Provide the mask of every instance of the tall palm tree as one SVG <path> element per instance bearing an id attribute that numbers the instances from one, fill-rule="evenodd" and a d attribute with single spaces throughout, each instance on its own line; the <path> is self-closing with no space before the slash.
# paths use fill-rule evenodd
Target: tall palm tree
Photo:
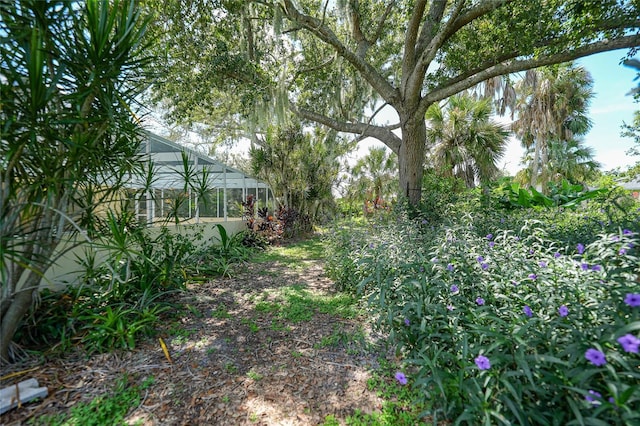
<path id="1" fill-rule="evenodd" d="M 507 140 L 509 133 L 505 128 L 491 119 L 492 109 L 491 99 L 475 99 L 468 95 L 457 95 L 449 98 L 446 108 L 434 103 L 428 110 L 425 116 L 428 122 L 427 137 L 431 147 L 430 157 L 437 172 L 449 177 L 458 177 L 464 180 L 468 187 L 474 187 L 478 181 L 482 182 L 494 178 L 499 172 L 497 163 L 505 153 Z"/>
<path id="2" fill-rule="evenodd" d="M 517 117 L 511 127 L 521 139 L 523 147 L 533 154 L 528 162 L 530 179 L 529 184 L 546 190 L 546 184 L 552 180 L 552 172 L 549 166 L 550 140 L 559 143 L 572 141 L 574 137 L 586 134 L 591 127 L 591 122 L 587 115 L 587 111 L 590 100 L 593 96 L 593 81 L 589 73 L 582 67 L 576 67 L 572 62 L 549 67 L 541 68 L 527 71 L 524 78 L 515 86 L 518 94 L 515 106 Z"/>

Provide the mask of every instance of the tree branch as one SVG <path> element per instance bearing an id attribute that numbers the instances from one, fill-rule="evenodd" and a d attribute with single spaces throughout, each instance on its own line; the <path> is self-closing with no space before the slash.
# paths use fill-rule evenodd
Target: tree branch
<path id="1" fill-rule="evenodd" d="M 416 47 L 417 52 L 421 52 L 424 48 L 433 38 L 437 31 L 438 24 L 442 22 L 446 8 L 447 2 L 446 0 L 433 0 L 425 21 L 420 32 Z M 454 13 L 457 14 L 462 6 L 465 2 L 465 0 L 458 0 L 456 5 L 454 7 Z M 451 20 L 450 16 L 449 20 Z"/>
<path id="2" fill-rule="evenodd" d="M 378 139 L 390 148 L 394 153 L 398 154 L 402 139 L 392 132 L 390 127 L 374 125 L 360 122 L 354 123 L 339 121 L 321 114 L 316 113 L 312 111 L 304 109 L 299 109 L 294 105 L 290 103 L 288 108 L 295 114 L 305 119 L 322 124 L 336 131 L 356 134 L 362 137 L 372 137 Z"/>
<path id="3" fill-rule="evenodd" d="M 405 78 L 407 80 L 413 69 L 416 62 L 416 43 L 420 26 L 420 22 L 426 8 L 426 0 L 419 0 L 415 6 L 406 30 L 405 35 L 404 52 L 403 65 L 402 63 L 403 87 L 405 84 Z"/>
<path id="4" fill-rule="evenodd" d="M 491 12 L 499 7 L 513 0 L 487 0 L 468 11 L 463 15 L 459 15 L 466 0 L 460 0 L 454 7 L 452 15 L 446 24 L 438 34 L 432 37 L 428 45 L 420 48 L 421 54 L 417 69 L 424 69 L 425 74 L 428 66 L 435 57 L 438 51 L 448 39 L 463 27 L 479 17 Z"/>
<path id="5" fill-rule="evenodd" d="M 437 88 L 429 93 L 421 100 L 419 110 L 423 115 L 429 106 L 433 103 L 451 96 L 490 78 L 563 62 L 567 62 L 576 59 L 598 53 L 625 48 L 632 48 L 640 45 L 640 35 L 630 35 L 611 40 L 603 40 L 591 43 L 572 50 L 538 58 L 529 57 L 518 60 L 508 60 L 489 66 L 463 78 L 458 76 L 443 83 Z"/>
<path id="6" fill-rule="evenodd" d="M 448 36 L 449 31 L 463 7 L 465 0 L 458 0 L 449 19 L 442 29 L 434 35 L 435 23 L 431 22 L 432 25 L 427 26 L 428 20 L 421 34 L 418 44 L 417 51 L 419 56 L 416 60 L 416 64 L 407 77 L 406 84 L 403 89 L 404 93 L 419 93 L 429 65 L 434 58 L 438 49 L 444 42 Z M 438 23 L 442 20 L 444 12 L 444 5 L 442 10 L 436 11 L 430 10 L 430 19 L 436 19 L 435 14 L 439 12 Z M 428 39 L 429 45 L 425 46 Z"/>
<path id="7" fill-rule="evenodd" d="M 291 0 L 283 0 L 282 8 L 284 13 L 290 20 L 299 25 L 329 45 L 342 57 L 358 70 L 366 81 L 376 90 L 385 101 L 397 106 L 399 98 L 399 92 L 369 64 L 356 54 L 347 48 L 338 38 L 333 31 L 317 19 L 311 16 L 303 14 L 298 11 Z"/>
<path id="8" fill-rule="evenodd" d="M 377 23 L 377 28 L 371 41 L 372 44 L 375 44 L 381 36 L 383 32 L 385 23 L 392 9 L 395 4 L 395 0 L 392 0 L 387 6 L 384 12 L 380 18 Z"/>

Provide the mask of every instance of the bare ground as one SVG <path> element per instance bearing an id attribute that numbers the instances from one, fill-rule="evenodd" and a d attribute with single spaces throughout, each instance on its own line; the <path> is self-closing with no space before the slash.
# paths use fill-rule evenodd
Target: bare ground
<path id="1" fill-rule="evenodd" d="M 381 410 L 382 401 L 367 385 L 371 369 L 377 366 L 378 357 L 387 355 L 381 345 L 375 344 L 363 317 L 346 319 L 334 313 L 324 313 L 310 305 L 311 312 L 297 312 L 295 318 L 287 318 L 274 308 L 285 303 L 282 292 L 298 288 L 300 297 L 333 295 L 332 283 L 325 275 L 320 261 L 304 260 L 295 269 L 274 261 L 239 265 L 231 278 L 221 278 L 192 285 L 177 297 L 189 307 L 179 319 L 167 323 L 158 334 L 168 345 L 171 362 L 164 355 L 158 337 L 149 339 L 132 351 L 95 355 L 88 358 L 77 351 L 45 362 L 33 361 L 5 368 L 1 375 L 5 378 L 12 373 L 21 373 L 0 382 L 1 388 L 33 376 L 49 389 L 49 396 L 42 401 L 29 403 L 0 416 L 1 425 L 20 425 L 34 417 L 68 410 L 80 401 L 88 402 L 98 395 L 110 393 L 115 381 L 127 374 L 131 382 L 138 383 L 153 375 L 153 384 L 146 390 L 141 403 L 128 414 L 127 422 L 148 425 L 307 425 L 322 424 L 330 414 L 341 423 L 357 411 L 368 413 Z M 298 320 L 306 314 L 310 319 Z"/>

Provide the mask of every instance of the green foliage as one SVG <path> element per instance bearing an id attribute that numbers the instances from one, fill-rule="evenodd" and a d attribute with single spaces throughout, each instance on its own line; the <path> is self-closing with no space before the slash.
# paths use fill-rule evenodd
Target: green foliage
<path id="1" fill-rule="evenodd" d="M 125 209 L 119 217 L 110 212 L 101 244 L 94 244 L 93 248 L 99 248 L 104 259 L 98 266 L 95 255 L 89 252 L 84 262 L 84 277 L 78 287 L 70 287 L 59 293 L 44 292 L 40 304 L 32 310 L 27 320 L 15 338 L 25 345 L 39 349 L 54 346 L 50 349 L 63 351 L 69 349 L 73 341 L 80 341 L 87 352 L 104 352 L 116 349 L 133 349 L 138 339 L 153 333 L 163 314 L 171 309 L 165 297 L 170 293 L 184 289 L 187 276 L 185 265 L 194 263 L 201 255 L 194 244 L 202 237 L 195 233 L 193 238 L 173 233 L 166 228 L 147 229 L 138 227 L 128 220 L 129 214 Z"/>
<path id="2" fill-rule="evenodd" d="M 468 188 L 476 187 L 476 182 L 486 182 L 494 178 L 499 172 L 497 164 L 505 152 L 509 133 L 504 126 L 500 125 L 491 118 L 493 111 L 492 103 L 490 98 L 476 99 L 468 94 L 451 96 L 448 100 L 445 109 L 438 104 L 434 104 L 426 111 L 426 118 L 429 123 L 427 131 L 427 139 L 431 148 L 429 159 L 438 173 L 445 177 L 456 177 L 464 182 Z"/>
<path id="3" fill-rule="evenodd" d="M 419 216 L 429 222 L 436 223 L 449 216 L 451 213 L 450 209 L 460 197 L 465 185 L 463 180 L 453 177 L 442 177 L 435 169 L 427 169 L 423 175 L 422 186 L 422 197 L 419 204 L 415 205 L 404 204 L 400 206 L 401 210 L 406 210 L 412 217 Z"/>
<path id="4" fill-rule="evenodd" d="M 82 229 L 88 237 L 96 236 L 105 206 L 121 196 L 122 187 L 133 177 L 142 173 L 137 153 L 142 131 L 130 107 L 146 87 L 143 80 L 145 68 L 149 61 L 147 45 L 142 41 L 147 24 L 136 2 L 127 0 L 111 2 L 98 0 L 50 2 L 24 0 L 0 4 L 0 72 L 2 76 L 0 121 L 2 125 L 0 195 L 0 358 L 8 358 L 10 341 L 33 300 L 43 274 L 56 260 L 56 250 L 63 239 L 73 239 Z"/>
<path id="5" fill-rule="evenodd" d="M 492 192 L 492 196 L 497 198 L 498 202 L 505 208 L 555 207 L 575 208 L 584 201 L 591 200 L 611 191 L 609 188 L 602 188 L 591 190 L 585 190 L 582 185 L 574 185 L 563 179 L 559 184 L 549 182 L 549 195 L 542 194 L 533 187 L 524 188 L 517 182 L 512 181 L 510 178 L 503 178 L 497 183 L 497 187 Z"/>
<path id="6" fill-rule="evenodd" d="M 87 403 L 79 403 L 75 405 L 66 413 L 39 416 L 29 421 L 29 425 L 65 426 L 78 425 L 97 426 L 108 425 L 126 425 L 125 419 L 128 412 L 140 404 L 143 392 L 153 385 L 154 380 L 151 376 L 147 378 L 139 385 L 130 383 L 129 378 L 125 375 L 117 380 L 114 388 L 109 396 L 100 396 Z"/>
<path id="7" fill-rule="evenodd" d="M 316 295 L 297 285 L 294 285 L 289 287 L 285 287 L 275 296 L 275 300 L 270 302 L 262 301 L 257 303 L 255 307 L 255 311 L 262 312 L 274 313 L 280 318 L 294 324 L 311 320 L 316 313 L 322 313 L 343 318 L 353 318 L 358 315 L 357 301 L 353 296 L 343 293 L 332 296 L 324 296 Z"/>
<path id="8" fill-rule="evenodd" d="M 640 395 L 637 355 L 626 351 L 616 340 L 628 334 L 637 336 L 640 329 L 640 310 L 626 301 L 630 294 L 637 294 L 640 265 L 638 253 L 638 212 L 633 213 L 626 229 L 622 222 L 602 224 L 588 216 L 594 213 L 587 209 L 582 211 L 527 212 L 485 211 L 481 218 L 473 211 L 455 224 L 435 223 L 433 229 L 421 226 L 420 219 L 402 218 L 368 232 L 336 233 L 329 238 L 334 245 L 331 275 L 342 279 L 339 284 L 351 290 L 358 290 L 366 299 L 379 327 L 388 333 L 403 355 L 410 387 L 420 396 L 427 414 L 463 424 L 635 424 L 639 420 L 637 411 Z M 597 349 L 605 354 L 608 363 L 602 367 L 591 364 L 585 357 L 587 349 Z M 474 362 L 481 354 L 490 360 L 491 368 L 482 371 Z M 568 308 L 568 316 L 560 315 L 562 305 Z M 342 266 L 349 272 L 340 275 Z"/>
<path id="9" fill-rule="evenodd" d="M 192 275 L 215 275 L 230 276 L 232 266 L 249 258 L 253 249 L 245 244 L 246 238 L 246 234 L 242 232 L 230 236 L 222 224 L 215 224 L 219 234 L 218 240 L 218 244 L 213 244 L 199 251 L 194 258 L 194 262 L 188 269 Z"/>
<path id="10" fill-rule="evenodd" d="M 526 184 L 541 187 L 543 192 L 547 194 L 547 186 L 549 182 L 565 179 L 575 182 L 583 182 L 592 175 L 599 166 L 593 159 L 593 150 L 583 147 L 577 138 L 587 133 L 592 125 L 586 113 L 589 102 L 593 95 L 593 82 L 589 73 L 583 67 L 576 67 L 572 62 L 527 71 L 526 76 L 517 83 L 518 92 L 512 108 L 518 114 L 518 118 L 512 125 L 527 151 L 524 157 L 527 166 L 526 173 L 519 176 L 527 176 Z"/>
<path id="11" fill-rule="evenodd" d="M 140 309 L 125 305 L 107 306 L 101 310 L 97 307 L 93 307 L 85 313 L 79 316 L 78 320 L 84 324 L 81 331 L 83 335 L 81 341 L 88 352 L 105 352 L 117 349 L 134 349 L 136 340 L 142 335 L 151 335 L 160 319 L 160 314 L 169 310 L 169 306 L 158 304 Z"/>
<path id="12" fill-rule="evenodd" d="M 346 209 L 349 213 L 361 213 L 370 214 L 373 210 L 387 207 L 387 203 L 393 199 L 397 185 L 397 158 L 389 149 L 370 147 L 367 155 L 359 159 L 351 169 L 349 173 L 341 202 L 341 207 Z"/>
<path id="13" fill-rule="evenodd" d="M 249 154 L 254 175 L 270 184 L 276 198 L 281 206 L 275 215 L 284 222 L 283 231 L 286 235 L 290 228 L 285 213 L 296 212 L 301 217 L 308 217 L 312 222 L 321 220 L 332 214 L 334 207 L 332 189 L 338 178 L 340 163 L 335 160 L 347 152 L 352 146 L 333 131 L 325 131 L 315 127 L 311 133 L 299 121 L 279 127 L 270 127 L 260 144 L 251 148 Z"/>

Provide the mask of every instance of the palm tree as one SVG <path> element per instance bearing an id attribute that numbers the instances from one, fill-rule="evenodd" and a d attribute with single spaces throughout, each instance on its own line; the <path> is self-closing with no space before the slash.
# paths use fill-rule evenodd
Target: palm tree
<path id="1" fill-rule="evenodd" d="M 341 166 L 338 159 L 350 149 L 350 145 L 334 131 L 327 131 L 314 126 L 312 134 L 303 127 L 301 122 L 293 122 L 283 127 L 272 126 L 268 129 L 266 136 L 250 149 L 249 156 L 253 174 L 269 183 L 275 196 L 284 207 L 291 208 L 314 219 L 330 211 L 334 202 L 332 190 L 338 179 Z"/>
<path id="2" fill-rule="evenodd" d="M 588 106 L 593 94 L 592 88 L 593 84 L 591 76 L 584 68 L 575 66 L 570 63 L 526 71 L 525 77 L 516 85 L 518 95 L 515 106 L 517 117 L 511 127 L 521 139 L 523 147 L 531 154 L 528 161 L 530 184 L 546 190 L 546 184 L 552 180 L 553 174 L 549 164 L 551 140 L 557 143 L 567 143 L 577 136 L 586 134 L 591 127 L 591 121 L 586 115 Z"/>
<path id="3" fill-rule="evenodd" d="M 546 174 L 549 178 L 549 182 L 559 183 L 563 180 L 567 180 L 571 183 L 586 186 L 586 181 L 596 176 L 600 165 L 594 158 L 594 150 L 590 147 L 584 146 L 582 140 L 574 138 L 568 141 L 550 140 L 547 146 L 548 153 L 547 164 L 538 166 L 545 168 Z M 529 182 L 531 178 L 531 168 L 529 167 L 522 171 L 516 179 L 521 183 Z M 533 162 L 534 150 L 532 146 L 525 154 L 525 163 Z"/>
<path id="4" fill-rule="evenodd" d="M 504 154 L 509 133 L 505 128 L 491 119 L 492 109 L 491 99 L 475 99 L 468 95 L 457 95 L 449 98 L 446 109 L 436 103 L 427 110 L 426 117 L 428 123 L 427 138 L 432 147 L 430 157 L 437 172 L 448 177 L 458 177 L 464 180 L 468 188 L 474 187 L 478 181 L 483 182 L 493 178 L 500 172 L 496 164 Z"/>
<path id="5" fill-rule="evenodd" d="M 384 200 L 391 196 L 395 192 L 392 188 L 394 187 L 393 183 L 397 177 L 397 158 L 391 151 L 384 147 L 370 147 L 368 154 L 357 161 L 351 172 L 354 179 L 355 187 L 359 188 L 360 195 L 363 195 L 371 201 L 378 202 L 378 200 Z M 363 199 L 359 201 L 367 201 Z"/>

